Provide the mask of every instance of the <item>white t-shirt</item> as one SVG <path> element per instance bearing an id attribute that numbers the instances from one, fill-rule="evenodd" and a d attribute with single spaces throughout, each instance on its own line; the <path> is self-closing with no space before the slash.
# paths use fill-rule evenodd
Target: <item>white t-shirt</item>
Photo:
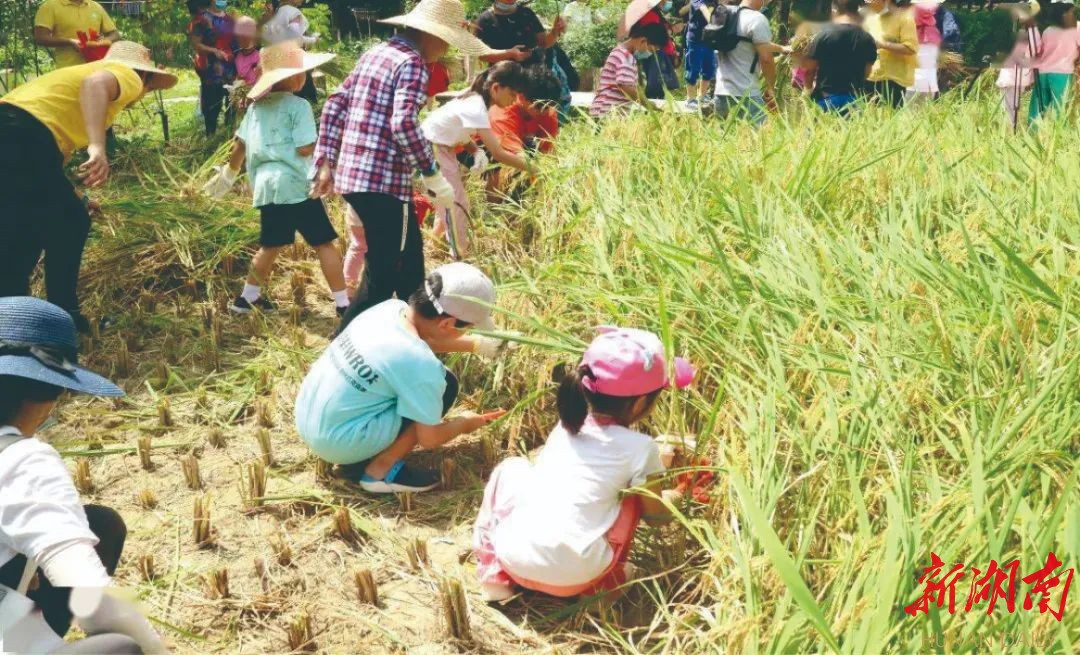
<path id="1" fill-rule="evenodd" d="M 455 99 L 432 111 L 422 123 L 421 128 L 425 137 L 435 145 L 456 146 L 465 144 L 472 140 L 478 130 L 491 128 L 487 105 L 481 95 L 471 93 L 464 97 Z"/>
<path id="2" fill-rule="evenodd" d="M 92 548 L 99 541 L 90 529 L 80 498 L 70 475 L 59 454 L 52 446 L 35 438 L 24 438 L 0 452 L 0 566 L 21 554 L 35 559 L 58 545 L 73 542 L 84 542 Z M 0 428 L 0 436 L 11 436 L 20 434 L 15 428 L 4 426 Z M 96 582 L 104 587 L 110 580 L 101 568 L 104 578 Z"/>
<path id="3" fill-rule="evenodd" d="M 496 555 L 505 568 L 518 577 L 559 586 L 579 585 L 594 580 L 611 565 L 613 554 L 605 538 L 619 514 L 622 490 L 645 484 L 648 477 L 664 470 L 655 441 L 649 436 L 623 427 L 611 425 L 601 426 L 589 419 L 578 435 L 570 435 L 560 424 L 551 434 L 526 479 L 512 481 L 516 491 L 514 508 L 509 517 L 496 528 L 494 540 Z"/>

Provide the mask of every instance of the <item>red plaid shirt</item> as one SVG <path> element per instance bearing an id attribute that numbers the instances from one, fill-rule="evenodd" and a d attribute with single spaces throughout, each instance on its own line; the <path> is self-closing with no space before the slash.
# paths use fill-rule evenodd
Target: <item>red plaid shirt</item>
<path id="1" fill-rule="evenodd" d="M 414 170 L 427 171 L 436 167 L 432 148 L 419 129 L 419 111 L 427 100 L 428 71 L 416 47 L 404 38 L 397 37 L 375 47 L 363 55 L 352 72 L 325 103 L 314 157 L 316 168 L 327 162 L 335 171 L 335 192 L 340 193 L 368 192 L 392 195 L 405 202 L 412 198 L 412 175 Z"/>

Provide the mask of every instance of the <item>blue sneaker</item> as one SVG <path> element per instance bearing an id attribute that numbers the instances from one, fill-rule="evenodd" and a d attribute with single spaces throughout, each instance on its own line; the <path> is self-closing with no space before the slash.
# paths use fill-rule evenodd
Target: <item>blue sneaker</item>
<path id="1" fill-rule="evenodd" d="M 359 484 L 364 491 L 378 494 L 407 492 L 423 492 L 434 488 L 439 485 L 440 477 L 436 472 L 423 469 L 414 469 L 407 466 L 403 460 L 399 460 L 392 466 L 383 479 L 377 480 L 365 473 L 359 478 Z"/>

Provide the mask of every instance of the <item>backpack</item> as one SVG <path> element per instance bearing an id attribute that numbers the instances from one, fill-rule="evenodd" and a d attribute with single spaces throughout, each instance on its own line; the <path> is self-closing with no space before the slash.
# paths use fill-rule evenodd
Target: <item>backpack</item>
<path id="1" fill-rule="evenodd" d="M 735 7 L 720 3 L 714 8 L 710 17 L 702 32 L 702 44 L 720 53 L 729 53 L 742 41 L 750 42 L 749 38 L 739 35 L 738 30 L 738 15 L 745 7 Z"/>

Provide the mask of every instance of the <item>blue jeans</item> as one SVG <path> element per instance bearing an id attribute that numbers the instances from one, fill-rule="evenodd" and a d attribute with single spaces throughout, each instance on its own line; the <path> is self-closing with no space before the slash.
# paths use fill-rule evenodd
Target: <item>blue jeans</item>
<path id="1" fill-rule="evenodd" d="M 688 43 L 685 60 L 687 85 L 695 85 L 699 79 L 705 81 L 711 81 L 715 79 L 717 70 L 717 56 L 715 51 L 700 43 Z"/>
<path id="2" fill-rule="evenodd" d="M 850 112 L 851 106 L 857 100 L 857 96 L 850 94 L 835 94 L 831 95 L 824 95 L 816 100 L 817 105 L 824 111 L 835 113 L 846 116 Z"/>
<path id="3" fill-rule="evenodd" d="M 763 98 L 759 96 L 750 96 L 740 97 L 717 95 L 715 99 L 715 112 L 717 117 L 723 119 L 731 115 L 750 121 L 756 126 L 764 123 L 767 111 Z"/>

